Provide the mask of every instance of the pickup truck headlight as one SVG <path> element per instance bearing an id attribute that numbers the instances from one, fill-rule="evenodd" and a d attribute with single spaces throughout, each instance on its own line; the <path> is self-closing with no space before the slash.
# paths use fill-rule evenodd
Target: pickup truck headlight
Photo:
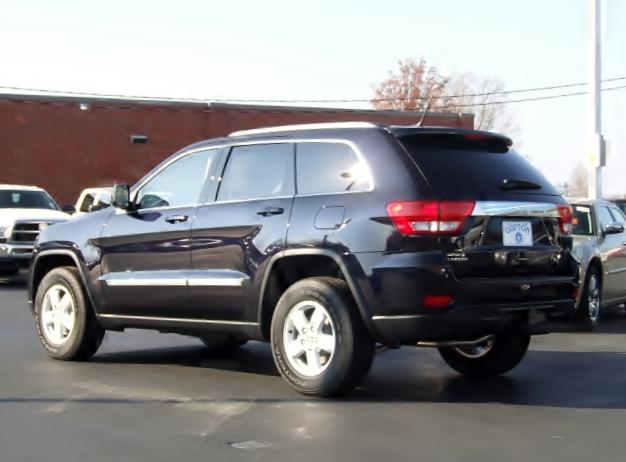
<path id="1" fill-rule="evenodd" d="M 0 243 L 2 243 L 6 242 L 10 234 L 11 230 L 11 228 L 7 226 L 0 226 Z"/>

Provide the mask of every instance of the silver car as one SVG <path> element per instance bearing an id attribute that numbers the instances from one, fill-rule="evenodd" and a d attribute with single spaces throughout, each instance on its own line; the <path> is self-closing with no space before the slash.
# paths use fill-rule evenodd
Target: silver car
<path id="1" fill-rule="evenodd" d="M 583 325 L 592 328 L 597 325 L 602 309 L 626 302 L 626 216 L 622 210 L 612 202 L 601 200 L 570 200 L 573 211 L 573 225 L 574 247 L 573 254 L 579 259 L 581 266 L 581 287 L 577 304 L 577 320 Z"/>

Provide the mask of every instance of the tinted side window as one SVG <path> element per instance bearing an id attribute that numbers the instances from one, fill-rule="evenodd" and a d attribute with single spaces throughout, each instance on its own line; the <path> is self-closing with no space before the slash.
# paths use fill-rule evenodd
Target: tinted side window
<path id="1" fill-rule="evenodd" d="M 176 161 L 162 170 L 140 189 L 135 200 L 140 209 L 159 207 L 171 207 L 195 205 L 198 201 L 212 163 L 216 156 L 218 150 L 214 149 L 188 155 Z"/>
<path id="2" fill-rule="evenodd" d="M 589 236 L 593 234 L 593 225 L 590 207 L 586 206 L 574 205 L 573 208 L 573 227 L 572 234 L 577 235 L 585 235 Z"/>
<path id="3" fill-rule="evenodd" d="M 289 143 L 279 143 L 275 144 L 242 146 L 232 148 L 218 193 L 218 201 L 240 200 L 286 196 L 294 194 L 293 155 L 293 145 Z"/>
<path id="4" fill-rule="evenodd" d="M 359 191 L 368 190 L 370 185 L 369 173 L 366 166 L 362 164 L 350 146 L 343 143 L 310 142 L 312 143 L 299 143 L 296 148 L 297 170 L 297 186 L 298 194 L 333 193 L 347 191 Z"/>
<path id="5" fill-rule="evenodd" d="M 612 223 L 614 220 L 607 206 L 602 206 L 597 209 L 601 229 L 604 229 L 604 227 Z"/>

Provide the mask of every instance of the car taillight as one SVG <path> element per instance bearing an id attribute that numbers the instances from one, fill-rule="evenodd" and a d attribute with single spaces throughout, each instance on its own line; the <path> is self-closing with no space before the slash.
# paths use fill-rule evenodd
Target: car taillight
<path id="1" fill-rule="evenodd" d="M 475 205 L 474 201 L 419 201 L 403 202 L 398 201 L 388 204 L 386 208 L 387 213 L 395 227 L 404 235 L 432 235 L 443 234 L 450 235 L 458 233 L 463 227 L 466 218 L 472 214 Z"/>
<path id="2" fill-rule="evenodd" d="M 557 207 L 559 214 L 559 221 L 561 232 L 567 235 L 572 233 L 573 216 L 572 207 L 568 205 L 562 204 L 558 204 Z"/>
<path id="3" fill-rule="evenodd" d="M 423 298 L 423 304 L 424 308 L 432 309 L 441 308 L 446 308 L 452 303 L 453 299 L 450 295 L 425 295 Z"/>

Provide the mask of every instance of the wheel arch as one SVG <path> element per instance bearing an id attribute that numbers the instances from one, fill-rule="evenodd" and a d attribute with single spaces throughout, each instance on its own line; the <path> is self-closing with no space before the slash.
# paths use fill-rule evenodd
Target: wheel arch
<path id="1" fill-rule="evenodd" d="M 600 282 L 602 283 L 604 279 L 604 272 L 601 260 L 599 256 L 593 256 L 590 260 L 587 269 L 586 273 L 587 275 L 591 269 L 596 269 L 599 277 L 600 277 Z M 586 279 L 586 274 L 585 276 Z"/>
<path id="2" fill-rule="evenodd" d="M 337 252 L 327 249 L 289 249 L 276 254 L 270 259 L 263 277 L 259 293 L 257 317 L 260 327 L 262 338 L 268 339 L 271 320 L 275 307 L 275 303 L 288 286 L 281 287 L 278 294 L 271 292 L 280 266 L 291 259 L 299 259 L 303 261 L 310 262 L 314 260 L 332 262 L 331 268 L 336 267 L 341 278 L 345 280 L 354 299 L 360 315 L 366 327 L 374 338 L 378 338 L 376 329 L 371 319 L 371 309 L 358 283 L 354 273 L 362 270 L 356 261 L 350 261 L 341 257 Z M 327 276 L 332 274 L 320 274 L 308 267 L 303 273 L 303 277 L 296 277 L 289 281 L 289 285 L 295 282 L 308 277 Z"/>
<path id="3" fill-rule="evenodd" d="M 587 278 L 589 273 L 591 269 L 595 269 L 600 280 L 601 291 L 604 283 L 604 270 L 600 256 L 594 254 L 589 256 L 588 264 L 580 266 L 579 284 L 579 288 L 578 295 L 576 302 L 576 310 L 578 310 L 583 302 L 584 295 L 586 288 Z"/>
<path id="4" fill-rule="evenodd" d="M 84 262 L 74 251 L 67 249 L 50 249 L 38 251 L 34 258 L 31 266 L 28 285 L 28 298 L 31 311 L 34 307 L 34 301 L 36 297 L 37 291 L 42 279 L 51 271 L 56 268 L 64 266 L 71 266 L 77 269 L 89 301 L 92 307 L 95 307 L 86 273 Z"/>

